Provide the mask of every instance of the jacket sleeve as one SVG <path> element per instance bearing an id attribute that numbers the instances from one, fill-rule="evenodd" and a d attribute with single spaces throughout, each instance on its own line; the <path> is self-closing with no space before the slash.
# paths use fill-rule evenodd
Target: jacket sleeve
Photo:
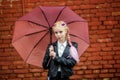
<path id="1" fill-rule="evenodd" d="M 54 59 L 54 61 L 60 64 L 61 64 L 61 67 L 63 65 L 69 67 L 75 67 L 73 66 L 77 63 L 76 62 L 73 58 L 68 56 L 69 57 L 60 57 L 56 56 Z M 75 48 L 77 49 L 77 45 L 78 47 L 77 43 L 72 43 Z"/>
<path id="2" fill-rule="evenodd" d="M 47 65 L 50 59 L 49 53 L 49 49 L 50 45 L 47 46 L 49 47 L 47 47 L 45 55 L 43 61 L 42 65 L 44 69 L 48 69 L 49 67 L 49 65 Z"/>

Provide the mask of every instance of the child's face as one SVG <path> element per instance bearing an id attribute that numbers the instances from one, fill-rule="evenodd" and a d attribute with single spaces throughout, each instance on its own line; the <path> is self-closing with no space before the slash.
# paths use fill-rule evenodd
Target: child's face
<path id="1" fill-rule="evenodd" d="M 66 30 L 62 28 L 63 29 L 57 28 L 54 30 L 55 35 L 59 42 L 60 41 L 64 42 L 66 40 L 66 36 L 67 32 Z"/>

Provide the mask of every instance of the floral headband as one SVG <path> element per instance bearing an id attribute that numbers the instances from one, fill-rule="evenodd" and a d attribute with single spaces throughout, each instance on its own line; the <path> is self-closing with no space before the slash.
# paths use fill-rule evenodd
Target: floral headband
<path id="1" fill-rule="evenodd" d="M 59 21 L 55 23 L 54 26 L 58 26 L 56 25 L 60 24 L 58 25 L 64 27 L 68 25 L 63 21 Z"/>

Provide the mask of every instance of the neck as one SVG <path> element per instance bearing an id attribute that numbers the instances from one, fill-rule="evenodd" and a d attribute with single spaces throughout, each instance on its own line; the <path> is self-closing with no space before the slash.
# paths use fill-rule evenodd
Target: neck
<path id="1" fill-rule="evenodd" d="M 64 43 L 66 40 L 58 40 L 60 43 Z"/>

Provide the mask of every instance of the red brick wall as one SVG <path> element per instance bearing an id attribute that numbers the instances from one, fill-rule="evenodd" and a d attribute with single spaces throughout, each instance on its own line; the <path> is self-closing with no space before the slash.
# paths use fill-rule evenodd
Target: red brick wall
<path id="1" fill-rule="evenodd" d="M 24 63 L 20 56 L 19 55 L 15 50 L 11 44 L 12 37 L 14 26 L 13 27 L 15 20 L 16 20 L 24 14 L 27 13 L 37 6 L 62 6 L 64 5 L 68 6 L 78 14 L 84 18 L 84 19 L 88 20 L 89 26 L 90 41 L 91 43 L 89 47 L 80 59 L 81 61 L 79 64 L 74 67 L 75 73 L 71 78 L 71 80 L 120 80 L 120 0 L 0 0 L 0 80 L 46 80 L 47 72 L 41 68 Z"/>

